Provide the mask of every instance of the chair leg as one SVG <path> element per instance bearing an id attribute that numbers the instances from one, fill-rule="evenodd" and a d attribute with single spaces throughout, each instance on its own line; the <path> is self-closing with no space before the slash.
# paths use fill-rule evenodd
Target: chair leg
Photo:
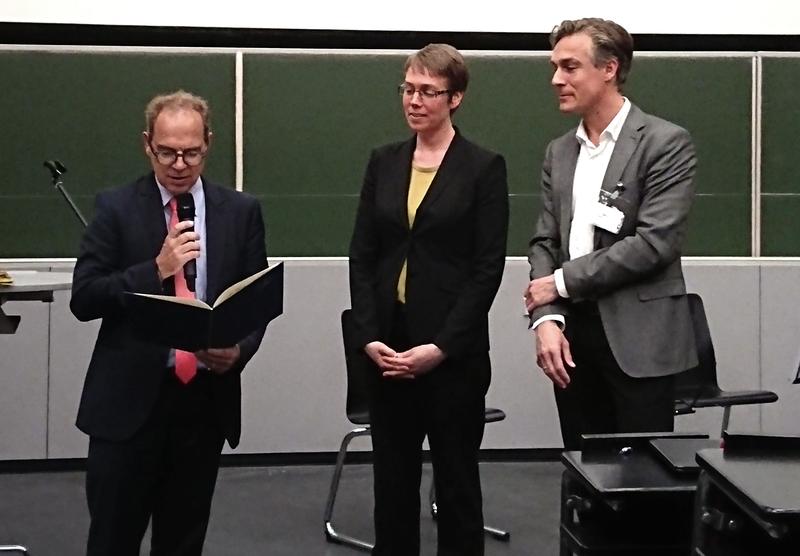
<path id="1" fill-rule="evenodd" d="M 435 487 L 433 480 L 431 480 L 428 499 L 429 499 L 429 504 L 431 516 L 433 520 L 436 520 L 438 515 L 438 508 L 436 500 Z"/>
<path id="2" fill-rule="evenodd" d="M 510 532 L 493 527 L 485 525 L 483 529 L 485 533 L 498 540 L 505 541 L 510 541 Z M 438 513 L 438 508 L 436 500 L 435 485 L 432 480 L 429 492 L 429 505 L 432 518 L 436 521 Z"/>
<path id="3" fill-rule="evenodd" d="M 15 552 L 28 555 L 29 553 L 26 547 L 19 545 L 0 545 L 0 552 Z"/>
<path id="4" fill-rule="evenodd" d="M 574 515 L 573 510 L 569 507 L 568 502 L 571 492 L 571 480 L 568 471 L 565 469 L 562 473 L 560 493 L 561 493 L 560 504 L 559 548 L 559 556 L 573 556 L 573 552 L 568 544 L 566 528 L 574 525 Z"/>
<path id="5" fill-rule="evenodd" d="M 337 532 L 332 523 L 332 519 L 335 501 L 338 490 L 340 480 L 344 465 L 348 447 L 353 438 L 370 434 L 370 427 L 360 427 L 354 429 L 345 435 L 342 441 L 338 455 L 330 487 L 324 515 L 324 528 L 326 539 L 330 542 L 347 545 L 366 551 L 371 551 L 374 545 L 365 541 Z"/>
<path id="6" fill-rule="evenodd" d="M 484 532 L 489 535 L 498 540 L 506 542 L 510 541 L 510 532 L 489 526 L 484 526 Z"/>
<path id="7" fill-rule="evenodd" d="M 722 433 L 728 429 L 729 421 L 730 418 L 731 406 L 727 406 L 724 408 L 723 419 L 721 429 L 721 435 L 722 437 Z"/>

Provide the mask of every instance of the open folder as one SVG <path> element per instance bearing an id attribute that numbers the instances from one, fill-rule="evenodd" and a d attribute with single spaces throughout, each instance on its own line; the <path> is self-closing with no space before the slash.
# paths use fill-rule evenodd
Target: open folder
<path id="1" fill-rule="evenodd" d="M 283 263 L 281 262 L 235 283 L 220 294 L 213 306 L 196 299 L 159 295 L 125 292 L 127 314 L 134 332 L 142 339 L 166 346 L 189 351 L 196 351 L 201 349 L 231 347 L 259 327 L 265 325 L 283 312 Z"/>

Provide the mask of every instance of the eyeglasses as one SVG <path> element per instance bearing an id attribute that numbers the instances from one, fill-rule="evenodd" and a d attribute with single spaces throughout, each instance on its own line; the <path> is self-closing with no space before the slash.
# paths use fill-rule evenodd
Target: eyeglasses
<path id="1" fill-rule="evenodd" d="M 175 150 L 167 148 L 155 148 L 150 142 L 150 148 L 156 159 L 159 163 L 165 166 L 170 166 L 174 164 L 180 156 L 187 166 L 197 166 L 202 163 L 207 154 L 207 150 L 199 149 Z"/>
<path id="2" fill-rule="evenodd" d="M 444 94 L 450 94 L 451 90 L 435 90 L 424 88 L 426 89 L 417 89 L 407 83 L 403 83 L 398 86 L 398 93 L 402 96 L 413 97 L 415 93 L 419 93 L 421 98 L 427 100 L 432 100 Z"/>

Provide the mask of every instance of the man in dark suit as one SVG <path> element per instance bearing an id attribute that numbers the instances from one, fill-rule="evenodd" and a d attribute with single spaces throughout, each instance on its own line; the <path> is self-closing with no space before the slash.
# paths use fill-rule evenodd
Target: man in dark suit
<path id="1" fill-rule="evenodd" d="M 138 556 L 143 535 L 152 516 L 152 555 L 201 555 L 223 441 L 235 448 L 240 434 L 240 373 L 257 349 L 265 332 L 263 326 L 229 348 L 203 350 L 192 354 L 140 340 L 129 327 L 123 292 L 190 295 L 183 266 L 194 260 L 198 271 L 194 295 L 210 303 L 228 286 L 266 267 L 264 226 L 258 201 L 201 177 L 211 138 L 208 104 L 202 98 L 182 91 L 153 98 L 145 111 L 147 128 L 143 135 L 144 148 L 154 171 L 126 186 L 98 194 L 95 215 L 84 236 L 74 272 L 71 308 L 78 320 L 103 319 L 84 385 L 77 426 L 90 436 L 86 486 L 91 521 L 87 553 L 91 556 Z M 195 222 L 176 222 L 173 198 L 188 191 L 195 200 Z"/>
<path id="2" fill-rule="evenodd" d="M 621 90 L 632 64 L 633 39 L 620 25 L 600 18 L 562 22 L 551 34 L 553 78 L 561 112 L 582 116 L 579 126 L 554 141 L 547 148 L 542 173 L 543 208 L 529 249 L 530 279 L 524 298 L 537 339 L 537 362 L 554 384 L 565 448 L 579 449 L 581 433 L 672 431 L 674 375 L 695 365 L 697 360 L 680 258 L 694 192 L 695 150 L 687 130 L 643 112 L 622 95 Z"/>
<path id="3" fill-rule="evenodd" d="M 376 555 L 411 556 L 420 552 L 419 520 L 422 443 L 427 434 L 430 445 L 438 507 L 438 555 L 442 556 L 478 556 L 484 554 L 482 504 L 477 456 L 484 430 L 484 397 L 490 382 L 488 314 L 504 270 L 508 209 L 505 159 L 465 139 L 450 122 L 466 91 L 468 75 L 462 56 L 452 46 L 432 43 L 408 58 L 400 91 L 405 119 L 414 136 L 407 140 L 374 149 L 367 167 L 350 248 L 350 284 L 355 343 L 371 361 L 367 378 L 374 455 Z"/>

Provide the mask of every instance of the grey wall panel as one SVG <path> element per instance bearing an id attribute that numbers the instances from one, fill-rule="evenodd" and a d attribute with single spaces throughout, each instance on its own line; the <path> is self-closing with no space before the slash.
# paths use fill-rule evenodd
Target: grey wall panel
<path id="1" fill-rule="evenodd" d="M 243 376 L 243 428 L 241 445 L 237 452 L 281 452 L 336 451 L 342 437 L 351 427 L 345 416 L 346 378 L 339 320 L 341 311 L 349 306 L 349 299 L 346 261 L 288 261 L 285 270 L 284 314 L 269 326 L 260 350 L 248 366 Z"/>
<path id="2" fill-rule="evenodd" d="M 340 311 L 349 306 L 346 260 L 287 260 L 285 314 L 269 326 L 264 343 L 243 376 L 243 438 L 238 453 L 335 451 L 344 433 L 351 428 L 344 414 L 346 387 L 339 323 Z M 797 432 L 800 387 L 789 385 L 789 376 L 800 358 L 797 336 L 800 329 L 800 263 L 738 262 L 687 260 L 684 264 L 689 289 L 704 297 L 719 366 L 721 386 L 728 389 L 770 388 L 778 392 L 782 400 L 766 407 L 734 407 L 731 425 L 738 430 L 760 430 L 782 432 Z M 46 457 L 45 429 L 50 458 L 84 457 L 87 438 L 73 426 L 81 387 L 99 323 L 78 323 L 68 310 L 69 292 L 57 292 L 53 305 L 29 302 L 5 304 L 8 311 L 23 314 L 23 325 L 17 335 L 0 337 L 2 385 L 0 396 L 4 424 L 0 437 L 0 459 Z M 507 261 L 505 277 L 490 315 L 493 378 L 486 403 L 504 409 L 508 420 L 487 426 L 484 448 L 544 448 L 561 446 L 551 384 L 535 365 L 534 342 L 524 320 L 521 293 L 527 278 L 527 262 L 516 259 Z M 706 409 L 676 420 L 678 430 L 719 433 L 722 410 Z M 49 391 L 49 421 L 47 402 L 47 321 L 50 308 L 52 315 Z M 370 449 L 368 440 L 354 448 Z"/>
<path id="3" fill-rule="evenodd" d="M 75 423 L 83 382 L 99 327 L 100 320 L 84 323 L 79 322 L 69 310 L 70 292 L 55 292 L 52 308 L 52 324 L 50 378 L 49 384 L 50 400 L 48 436 L 48 453 L 50 458 L 78 458 L 87 457 L 88 437 L 76 428 Z"/>
<path id="4" fill-rule="evenodd" d="M 346 261 L 288 261 L 286 274 L 285 314 L 270 326 L 261 349 L 249 366 L 243 378 L 243 437 L 239 452 L 335 451 L 343 434 L 351 428 L 344 416 L 345 388 L 344 361 L 340 339 L 339 314 L 349 303 Z M 487 427 L 484 448 L 519 448 L 560 446 L 560 438 L 550 384 L 535 366 L 533 341 L 522 317 L 521 291 L 527 279 L 526 262 L 509 261 L 502 287 L 491 313 L 493 377 L 487 400 L 488 404 L 502 408 L 508 414 L 508 420 Z M 362 443 L 361 448 L 369 448 L 369 443 Z"/>
<path id="5" fill-rule="evenodd" d="M 487 404 L 504 410 L 508 416 L 505 422 L 487 425 L 483 448 L 546 448 L 562 446 L 551 382 L 535 364 L 535 342 L 532 332 L 527 329 L 528 323 L 522 297 L 523 290 L 528 281 L 528 262 L 521 260 L 509 260 L 506 264 L 502 285 L 490 313 L 491 354 L 493 369 L 492 381 L 487 398 Z"/>
<path id="6" fill-rule="evenodd" d="M 21 315 L 21 321 L 16 333 L 12 335 L 0 335 L 0 376 L 2 383 L 0 390 L 0 459 L 37 459 L 46 457 L 47 395 L 48 341 L 49 304 L 37 301 L 21 301 L 3 303 L 3 311 L 8 315 Z"/>
<path id="7" fill-rule="evenodd" d="M 761 270 L 761 300 L 762 306 L 761 363 L 763 388 L 775 391 L 779 397 L 777 403 L 763 405 L 763 429 L 769 433 L 797 435 L 800 431 L 800 385 L 791 384 L 791 380 L 796 374 L 800 357 L 800 263 L 795 262 L 790 264 L 781 263 L 765 264 Z"/>
<path id="8" fill-rule="evenodd" d="M 337 450 L 342 437 L 352 427 L 345 418 L 345 374 L 339 320 L 340 312 L 349 305 L 346 261 L 288 261 L 286 271 L 285 314 L 270 326 L 261 348 L 248 367 L 243 378 L 243 437 L 237 452 L 292 452 Z M 524 319 L 521 293 L 527 279 L 526 262 L 509 261 L 502 287 L 491 313 L 493 379 L 486 402 L 507 411 L 507 421 L 487 426 L 483 447 L 488 448 L 520 448 L 560 446 L 556 411 L 549 382 L 535 366 L 533 341 Z M 365 442 L 354 449 L 369 449 L 369 443 Z"/>

